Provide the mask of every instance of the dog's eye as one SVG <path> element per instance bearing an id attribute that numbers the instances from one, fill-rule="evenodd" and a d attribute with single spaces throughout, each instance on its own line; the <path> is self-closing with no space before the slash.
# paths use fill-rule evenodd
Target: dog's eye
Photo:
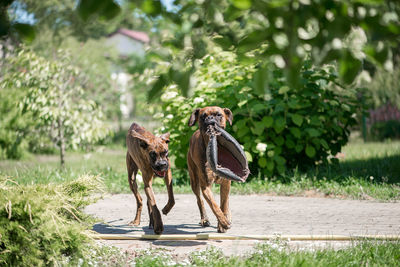
<path id="1" fill-rule="evenodd" d="M 149 153 L 149 154 L 152 159 L 156 159 L 157 155 L 156 156 L 156 152 L 152 151 Z"/>
<path id="2" fill-rule="evenodd" d="M 217 117 L 221 117 L 223 115 L 219 113 L 216 114 Z"/>

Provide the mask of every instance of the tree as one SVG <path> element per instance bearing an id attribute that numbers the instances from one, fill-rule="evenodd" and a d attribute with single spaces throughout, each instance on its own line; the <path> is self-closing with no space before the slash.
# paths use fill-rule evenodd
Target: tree
<path id="1" fill-rule="evenodd" d="M 174 59 L 170 69 L 180 61 L 192 65 L 179 72 L 183 75 L 196 66 L 196 61 L 202 58 L 208 51 L 207 40 L 211 40 L 225 50 L 235 52 L 242 64 L 258 64 L 259 74 L 264 79 L 268 78 L 268 71 L 262 62 L 274 62 L 276 66 L 283 69 L 290 86 L 296 88 L 300 86 L 299 73 L 305 59 L 310 55 L 314 65 L 336 62 L 341 82 L 351 84 L 364 64 L 383 65 L 390 68 L 393 53 L 397 52 L 400 42 L 400 5 L 398 1 L 356 1 L 306 0 L 250 1 L 252 0 L 178 1 L 173 2 L 178 6 L 177 12 L 169 12 L 162 8 L 158 12 L 171 22 L 175 23 L 175 34 L 163 40 L 164 47 L 169 49 L 169 53 L 163 58 L 168 62 Z M 179 76 L 176 71 L 167 70 L 154 85 L 155 89 L 160 88 L 160 84 L 167 84 L 174 81 L 174 76 Z M 185 95 L 190 83 L 178 84 Z M 181 56 L 176 56 L 176 50 L 180 51 Z M 260 87 L 260 91 L 268 89 Z M 156 6 L 156 1 L 151 1 Z"/>
<path id="2" fill-rule="evenodd" d="M 74 148 L 91 144 L 106 136 L 108 132 L 108 128 L 104 125 L 102 112 L 93 100 L 90 100 L 82 87 L 87 83 L 87 76 L 76 67 L 71 64 L 70 57 L 66 51 L 58 51 L 56 55 L 57 61 L 49 61 L 27 50 L 23 50 L 18 53 L 16 57 L 12 58 L 9 63 L 15 66 L 19 71 L 12 72 L 7 74 L 2 81 L 2 87 L 14 88 L 16 90 L 27 89 L 27 93 L 20 105 L 23 114 L 30 114 L 33 120 L 35 129 L 41 134 L 46 134 L 59 149 L 60 153 L 60 161 L 62 168 L 65 163 L 65 152 L 66 148 Z"/>

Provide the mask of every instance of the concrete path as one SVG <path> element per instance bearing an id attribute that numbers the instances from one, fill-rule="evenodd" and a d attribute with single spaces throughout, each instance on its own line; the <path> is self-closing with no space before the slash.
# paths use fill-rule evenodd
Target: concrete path
<path id="1" fill-rule="evenodd" d="M 260 234 L 303 235 L 339 235 L 378 234 L 382 235 L 395 234 L 400 235 L 400 203 L 384 203 L 369 201 L 345 200 L 326 198 L 280 197 L 261 195 L 233 195 L 229 197 L 232 216 L 232 228 L 226 233 L 232 235 Z M 94 225 L 93 230 L 99 233 L 132 234 L 153 234 L 153 230 L 148 228 L 148 216 L 147 209 L 144 205 L 141 226 L 133 227 L 127 225 L 134 217 L 136 209 L 135 198 L 130 194 L 108 195 L 107 197 L 85 208 L 85 212 L 100 218 L 103 222 Z M 175 195 L 176 204 L 167 216 L 162 215 L 165 229 L 163 234 L 181 234 L 216 233 L 217 220 L 205 202 L 211 226 L 204 228 L 199 225 L 200 217 L 195 196 L 190 194 L 186 195 Z M 176 253 L 180 254 L 203 249 L 210 244 L 222 248 L 227 255 L 245 253 L 251 249 L 257 241 L 157 241 L 116 240 L 102 242 L 120 247 L 127 250 L 154 247 L 160 247 L 172 250 Z M 167 202 L 167 195 L 159 194 L 155 196 L 160 211 Z M 328 242 L 317 242 L 291 242 L 295 245 L 308 246 L 325 246 Z M 345 245 L 349 242 L 335 242 L 335 246 Z"/>

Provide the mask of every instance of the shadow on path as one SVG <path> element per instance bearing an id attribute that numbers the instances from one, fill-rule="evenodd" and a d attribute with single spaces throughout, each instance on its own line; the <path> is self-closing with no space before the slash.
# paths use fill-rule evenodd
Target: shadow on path
<path id="1" fill-rule="evenodd" d="M 133 226 L 125 224 L 115 225 L 110 224 L 106 223 L 98 223 L 93 226 L 92 230 L 100 234 L 143 234 L 141 233 L 148 234 L 154 234 L 154 231 L 147 226 Z M 211 233 L 216 233 L 216 227 L 211 226 L 205 228 L 199 225 L 193 224 L 180 224 L 178 225 L 164 225 L 164 230 L 163 234 L 188 234 Z"/>

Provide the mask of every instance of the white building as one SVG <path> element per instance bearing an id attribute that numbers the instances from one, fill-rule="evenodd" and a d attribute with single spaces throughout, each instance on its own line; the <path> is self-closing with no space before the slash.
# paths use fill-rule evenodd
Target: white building
<path id="1" fill-rule="evenodd" d="M 150 40 L 148 34 L 144 32 L 135 31 L 127 29 L 121 28 L 116 31 L 108 36 L 106 40 L 106 44 L 114 48 L 118 53 L 121 58 L 126 58 L 132 55 L 141 56 L 145 55 L 145 46 Z M 120 108 L 122 115 L 124 119 L 128 119 L 133 108 L 133 97 L 129 90 L 129 83 L 131 78 L 129 73 L 124 72 L 124 70 L 115 68 L 112 72 L 111 76 L 115 83 L 121 93 L 121 101 Z"/>

